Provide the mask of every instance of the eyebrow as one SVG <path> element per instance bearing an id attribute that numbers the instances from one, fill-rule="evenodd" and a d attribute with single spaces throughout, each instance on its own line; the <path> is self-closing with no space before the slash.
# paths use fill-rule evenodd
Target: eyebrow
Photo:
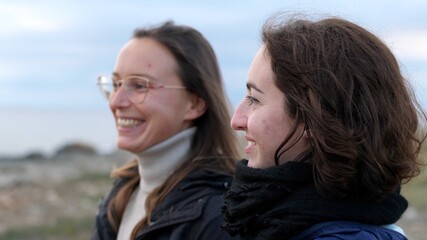
<path id="1" fill-rule="evenodd" d="M 147 74 L 146 74 L 140 73 L 142 74 L 132 74 L 129 76 L 137 76 L 146 78 L 151 81 L 158 81 L 157 79 Z M 112 74 L 115 78 L 116 77 L 120 78 L 120 74 L 119 74 L 116 72 L 112 72 Z"/>
<path id="2" fill-rule="evenodd" d="M 246 84 L 247 90 L 249 90 L 253 89 L 261 93 L 265 93 L 263 91 L 258 88 L 255 84 L 251 82 L 247 82 Z"/>

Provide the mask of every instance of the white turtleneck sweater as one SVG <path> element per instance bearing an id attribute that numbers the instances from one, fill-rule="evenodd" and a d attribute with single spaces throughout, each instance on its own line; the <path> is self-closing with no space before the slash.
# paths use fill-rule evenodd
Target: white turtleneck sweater
<path id="1" fill-rule="evenodd" d="M 117 237 L 118 240 L 129 240 L 133 229 L 136 225 L 145 215 L 145 202 L 148 194 L 157 187 L 164 183 L 165 180 L 182 164 L 190 150 L 191 146 L 191 141 L 197 128 L 193 127 L 184 130 L 180 132 L 168 139 L 147 149 L 139 154 L 136 154 L 138 163 L 138 169 L 140 177 L 140 183 L 133 193 L 125 209 L 119 229 Z"/>

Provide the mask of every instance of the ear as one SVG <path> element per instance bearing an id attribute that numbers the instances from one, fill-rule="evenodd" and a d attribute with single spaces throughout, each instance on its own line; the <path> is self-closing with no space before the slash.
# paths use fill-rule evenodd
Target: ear
<path id="1" fill-rule="evenodd" d="M 302 137 L 306 139 L 312 138 L 312 134 L 311 130 L 307 127 L 306 126 L 302 126 L 303 130 L 303 135 Z"/>
<path id="2" fill-rule="evenodd" d="M 205 113 L 205 112 L 207 108 L 205 100 L 199 96 L 195 95 L 196 94 L 191 94 L 189 103 L 185 117 L 185 120 L 194 120 L 198 118 Z"/>

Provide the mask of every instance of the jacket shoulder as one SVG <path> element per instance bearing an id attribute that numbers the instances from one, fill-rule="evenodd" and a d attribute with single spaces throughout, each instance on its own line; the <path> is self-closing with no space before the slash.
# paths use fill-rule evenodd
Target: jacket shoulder
<path id="1" fill-rule="evenodd" d="M 226 232 L 221 231 L 220 227 L 223 217 L 221 211 L 221 207 L 223 203 L 223 195 L 228 189 L 232 180 L 231 175 L 224 174 L 204 169 L 200 169 L 191 173 L 182 180 L 168 195 L 155 211 L 152 217 L 152 224 L 143 231 L 143 235 L 152 237 L 156 236 L 156 239 L 163 239 L 160 235 L 164 236 L 165 239 L 212 239 L 231 239 Z"/>
<path id="2" fill-rule="evenodd" d="M 220 207 L 223 202 L 223 195 L 228 189 L 231 183 L 232 177 L 221 173 L 214 172 L 204 169 L 200 169 L 191 173 L 180 182 L 168 195 L 158 207 L 152 217 L 160 217 L 163 215 L 169 215 L 173 212 L 181 212 L 188 210 L 194 214 L 193 218 L 197 218 L 203 215 L 203 219 L 208 219 L 221 214 Z"/>
<path id="3" fill-rule="evenodd" d="M 407 240 L 406 236 L 399 232 L 391 229 L 389 227 L 372 225 L 364 224 L 355 222 L 339 221 L 331 221 L 317 224 L 305 230 L 292 238 L 290 239 L 293 240 L 311 239 L 314 240 L 318 239 L 325 240 L 333 240 L 338 239 L 355 240 L 359 239 L 370 240 Z"/>

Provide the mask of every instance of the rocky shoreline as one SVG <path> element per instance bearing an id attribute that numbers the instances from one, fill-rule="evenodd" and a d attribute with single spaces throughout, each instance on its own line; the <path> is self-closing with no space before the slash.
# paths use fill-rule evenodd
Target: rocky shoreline
<path id="1" fill-rule="evenodd" d="M 25 156 L 5 157 L 0 157 L 0 210 L 1 214 L 0 223 L 0 235 L 11 229 L 53 224 L 60 219 L 67 218 L 78 219 L 82 217 L 88 217 L 95 216 L 98 201 L 108 190 L 111 184 L 110 172 L 114 166 L 120 166 L 131 158 L 130 154 L 120 151 L 116 151 L 106 154 L 98 154 L 94 149 L 87 146 L 73 144 L 67 145 L 55 152 L 53 156 L 47 157 L 42 154 L 30 154 Z"/>
<path id="2" fill-rule="evenodd" d="M 82 144 L 67 144 L 56 151 L 51 157 L 35 152 L 24 156 L 10 157 L 0 157 L 0 211 L 2 216 L 0 220 L 0 235 L 12 229 L 20 228 L 24 229 L 28 227 L 43 225 L 53 225 L 61 219 L 74 219 L 78 222 L 83 218 L 91 220 L 95 216 L 98 203 L 101 197 L 105 195 L 111 186 L 110 172 L 114 166 L 120 166 L 131 159 L 133 155 L 120 151 L 115 151 L 105 154 L 100 154 L 92 147 Z M 424 239 L 427 234 L 427 207 L 420 209 L 411 206 L 398 223 L 413 240 Z M 82 239 L 88 239 L 90 233 L 86 231 Z M 425 194 L 418 195 L 425 198 Z M 87 226 L 87 231 L 92 227 Z"/>

